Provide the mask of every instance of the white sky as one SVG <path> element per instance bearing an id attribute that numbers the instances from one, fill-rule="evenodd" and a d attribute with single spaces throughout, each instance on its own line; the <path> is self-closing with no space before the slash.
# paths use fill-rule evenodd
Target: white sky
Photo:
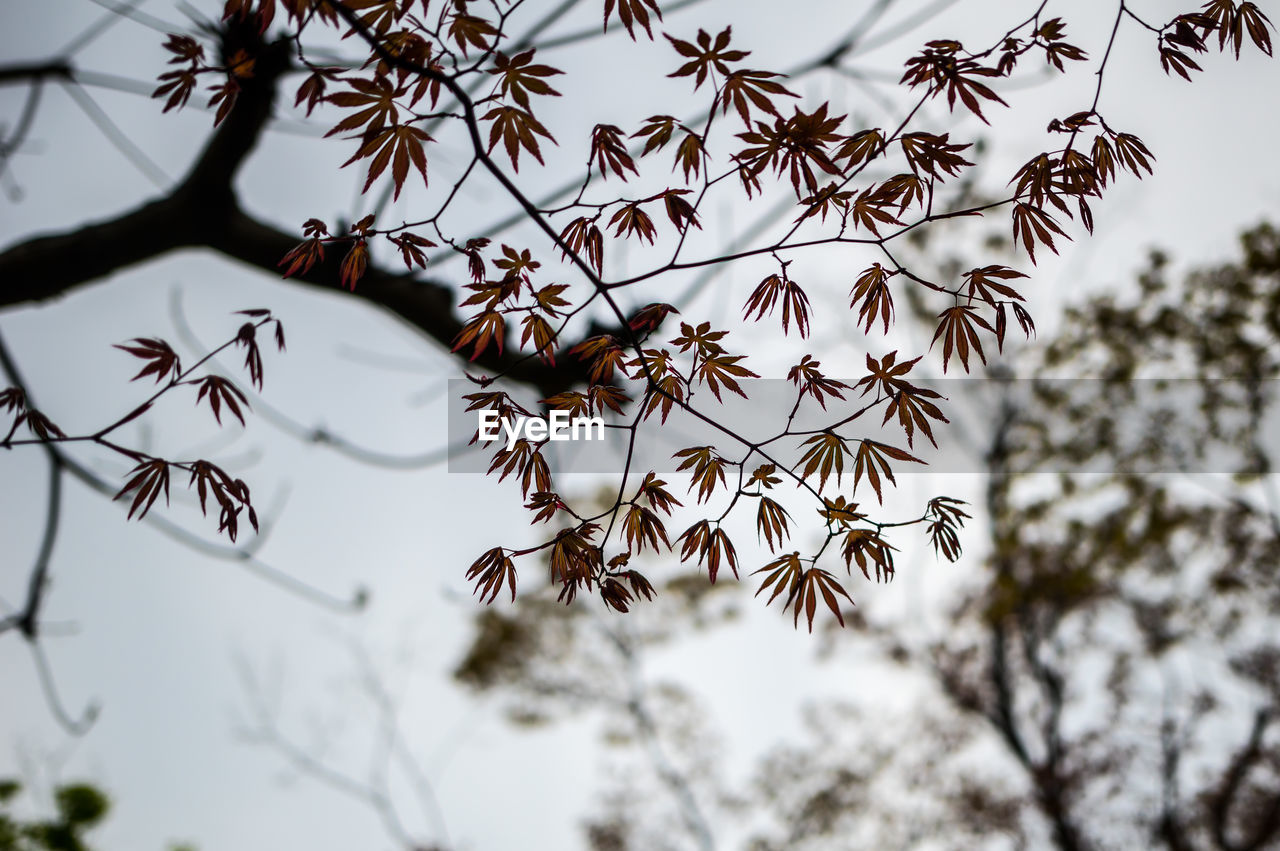
<path id="1" fill-rule="evenodd" d="M 114 795 L 117 808 L 97 839 L 103 848 L 159 849 L 172 840 L 192 840 L 203 849 L 390 848 L 369 810 L 286 770 L 278 754 L 238 736 L 247 702 L 235 659 L 244 658 L 279 691 L 285 728 L 305 739 L 314 728 L 355 773 L 363 771 L 369 722 L 348 644 L 365 645 L 404 697 L 403 727 L 439 795 L 452 838 L 463 848 L 570 847 L 579 839 L 576 818 L 594 803 L 593 784 L 606 760 L 593 731 L 574 721 L 532 733 L 510 731 L 493 705 L 471 701 L 446 678 L 466 643 L 472 612 L 464 567 L 502 531 L 502 543 L 518 543 L 526 520 L 512 489 L 478 477 L 449 476 L 440 468 L 388 474 L 299 443 L 256 421 L 243 438 L 218 450 L 241 464 L 261 506 L 283 505 L 262 559 L 338 596 L 368 585 L 373 605 L 359 617 L 333 616 L 227 563 L 205 558 L 124 517 L 118 507 L 68 481 L 45 619 L 75 629 L 45 642 L 63 696 L 71 711 L 97 700 L 104 712 L 89 736 L 70 743 L 48 717 L 26 648 L 12 633 L 0 639 L 0 776 L 36 771 L 36 780 L 89 778 Z M 38 403 L 69 431 L 113 416 L 133 366 L 108 346 L 137 335 L 176 338 L 169 310 L 174 288 L 202 339 L 212 342 L 235 328 L 230 310 L 267 305 L 285 320 L 290 352 L 267 357 L 267 400 L 306 425 L 323 425 L 385 452 L 412 454 L 440 445 L 443 417 L 420 397 L 443 372 L 444 357 L 396 324 L 345 299 L 305 293 L 204 253 L 184 253 L 126 272 L 50 305 L 0 313 L 0 329 L 25 370 Z M 1280 178 L 1270 144 L 1280 70 L 1250 49 L 1239 64 L 1214 54 L 1193 86 L 1163 76 L 1146 34 L 1127 28 L 1100 106 L 1110 122 L 1143 138 L 1158 157 L 1155 177 L 1124 180 L 1095 208 L 1098 236 L 1064 246 L 1062 260 L 1045 262 L 1026 288 L 1041 328 L 1050 329 L 1057 306 L 1091 290 L 1124 286 L 1149 246 L 1167 247 L 1181 263 L 1227 260 L 1240 229 L 1274 213 Z M 846 669 L 836 678 L 809 663 L 815 640 L 750 604 L 744 624 L 653 655 L 652 670 L 694 685 L 722 727 L 729 771 L 740 777 L 750 766 L 749 740 L 796 733 L 799 702 L 884 681 L 872 672 Z M 0 201 L 0 243 L 118 213 L 154 193 L 62 92 L 49 89 L 27 148 L 12 165 L 24 198 Z M 354 174 L 330 175 L 348 153 L 344 144 L 278 135 L 256 153 L 240 180 L 247 208 L 289 229 L 311 215 L 353 212 Z M 735 42 L 754 49 L 755 67 L 785 67 L 834 38 L 866 3 L 801 1 L 787 4 L 717 3 L 669 17 L 667 28 L 683 38 L 733 15 Z M 45 472 L 39 452 L 27 449 L 0 457 L 0 599 L 18 602 L 39 537 Z M 167 117 L 147 98 L 95 90 L 94 97 L 169 175 L 180 175 L 208 130 L 209 114 L 195 109 Z M 5 63 L 48 57 L 102 12 L 85 0 L 9 0 L 0 11 L 0 55 Z M 1031 88 L 1007 96 L 1021 123 L 995 123 L 995 174 L 1008 172 L 1045 146 L 1042 131 L 1049 119 L 1088 105 L 1085 95 Z M 558 78 L 566 104 L 589 102 L 599 115 L 548 111 L 566 126 L 611 122 L 630 128 L 663 106 L 675 83 L 607 90 L 600 75 Z M 932 37 L 989 42 L 1025 3 L 963 0 L 941 18 L 866 58 L 866 66 L 896 71 L 911 48 Z M 904 552 L 893 586 L 853 585 L 857 602 L 903 616 L 924 611 L 943 583 L 977 567 L 977 551 L 950 569 Z M 125 22 L 76 56 L 79 66 L 151 80 L 162 68 L 161 35 Z M 1098 56 L 1112 12 L 1051 3 L 1069 22 L 1069 39 Z M 171 402 L 153 438 L 182 450 L 203 444 L 213 433 Z M 805 268 L 838 302 L 860 264 Z M 563 56 L 568 71 L 618 48 L 623 71 L 642 72 L 616 35 L 603 46 Z M 347 355 L 351 346 L 414 363 L 417 372 L 372 370 Z M 827 327 L 817 337 L 837 363 L 862 361 L 842 329 Z M 500 197 L 470 197 L 478 228 L 495 219 Z M 0 116 L 10 126 L 21 105 L 19 89 L 0 89 Z M 732 273 L 729 314 L 745 296 L 748 273 Z M 553 173 L 521 175 L 532 192 L 565 178 Z M 594 0 L 564 30 L 596 23 L 600 4 Z M 797 88 L 807 95 L 831 96 L 829 81 L 807 80 Z M 158 0 L 142 7 L 173 22 L 182 16 Z M 713 235 L 750 211 L 727 208 Z M 871 113 L 852 88 L 842 109 Z M 927 4 L 903 1 L 888 22 Z M 1155 18 L 1167 3 L 1133 3 Z M 122 473 L 114 459 L 97 458 L 103 472 Z M 904 489 L 932 493 L 933 486 L 915 478 Z"/>

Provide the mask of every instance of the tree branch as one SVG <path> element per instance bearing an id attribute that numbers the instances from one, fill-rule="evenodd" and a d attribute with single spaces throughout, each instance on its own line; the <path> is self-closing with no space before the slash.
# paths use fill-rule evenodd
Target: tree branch
<path id="1" fill-rule="evenodd" d="M 181 183 L 168 194 L 120 215 L 60 233 L 34 237 L 8 247 L 0 255 L 0 308 L 47 301 L 119 271 L 183 248 L 210 248 L 232 259 L 278 276 L 280 259 L 299 242 L 299 237 L 260 221 L 242 209 L 233 187 L 239 168 L 255 148 L 272 114 L 280 78 L 291 66 L 286 42 L 264 43 L 249 24 L 231 22 L 223 34 L 224 53 L 243 47 L 255 55 L 254 76 L 243 80 L 235 107 L 215 132 Z M 448 285 L 370 265 L 354 295 L 390 311 L 448 349 L 464 323 L 454 312 L 455 292 Z M 570 359 L 552 367 L 511 347 L 499 354 L 491 348 L 478 358 L 475 366 L 532 386 L 549 396 L 586 380 L 586 370 Z M 339 257 L 331 251 L 327 260 L 293 279 L 302 284 L 342 292 Z M 67 73 L 65 64 L 47 63 L 18 69 L 0 69 L 0 83 L 9 76 L 28 80 Z"/>
<path id="2" fill-rule="evenodd" d="M 1244 826 L 1246 830 L 1251 827 L 1250 836 L 1241 843 L 1235 842 L 1229 835 L 1232 805 L 1239 804 L 1247 775 L 1253 767 L 1265 759 L 1263 741 L 1271 716 L 1267 709 L 1260 709 L 1256 712 L 1247 741 L 1237 752 L 1224 774 L 1221 785 L 1210 801 L 1210 822 L 1214 843 L 1223 851 L 1249 851 L 1264 847 L 1280 828 L 1280 796 L 1273 798 L 1265 812 L 1256 813 L 1256 824 Z"/>

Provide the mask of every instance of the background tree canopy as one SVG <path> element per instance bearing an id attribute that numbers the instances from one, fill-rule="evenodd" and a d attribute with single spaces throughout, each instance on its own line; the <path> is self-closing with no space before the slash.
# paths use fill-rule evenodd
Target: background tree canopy
<path id="1" fill-rule="evenodd" d="M 1255 227 L 1230 266 L 1171 273 L 1163 255 L 1105 297 L 1075 291 L 1091 236 L 1117 257 L 1159 237 L 1123 208 L 1150 209 L 1156 180 L 1179 199 L 1177 233 L 1206 234 L 1215 192 L 1237 222 L 1259 202 L 1221 169 L 1229 144 L 1263 143 L 1248 94 L 1273 72 L 1270 21 L 1257 5 L 1219 0 L 1176 14 L 1123 1 L 1102 10 L 886 1 L 758 16 L 712 2 L 482 3 L 237 0 L 205 10 L 147 4 L 15 15 L 4 101 L 3 173 L 13 236 L 0 251 L 6 538 L 11 556 L 0 615 L 21 760 L 33 786 L 62 784 L 65 731 L 103 749 L 97 781 L 122 802 L 114 828 L 130 847 L 190 834 L 209 846 L 277 844 L 299 818 L 334 848 L 376 836 L 408 849 L 580 837 L 593 847 L 1268 847 L 1280 829 L 1275 725 L 1276 503 L 1269 408 L 1277 319 L 1275 231 Z M 154 787 L 161 763 L 226 764 L 211 728 L 252 742 L 226 803 L 257 788 L 282 804 L 252 824 L 194 815 L 179 786 Z M 615 452 L 585 474 L 539 437 L 469 447 L 471 416 L 490 408 L 510 421 L 555 410 L 606 418 Z M 279 765 L 314 782 L 292 798 L 271 787 Z M 1186 105 L 1153 121 L 1151 90 Z M 1260 157 L 1244 155 L 1257 188 L 1271 180 Z M 534 791 L 580 787 L 570 806 Z M 1202 75 L 1226 80 L 1193 102 Z"/>

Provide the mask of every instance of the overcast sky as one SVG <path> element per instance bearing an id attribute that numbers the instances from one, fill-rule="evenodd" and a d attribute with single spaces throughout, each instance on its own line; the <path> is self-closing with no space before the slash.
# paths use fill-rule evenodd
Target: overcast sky
<path id="1" fill-rule="evenodd" d="M 446 676 L 466 646 L 475 605 L 462 573 L 500 529 L 503 543 L 519 544 L 527 519 L 514 490 L 478 476 L 449 475 L 441 466 L 388 472 L 297 441 L 258 419 L 235 442 L 223 441 L 181 403 L 158 411 L 154 433 L 136 433 L 185 454 L 200 448 L 238 465 L 273 522 L 261 560 L 341 599 L 367 586 L 373 602 L 360 616 L 336 615 L 230 562 L 204 557 L 145 524 L 125 523 L 121 509 L 72 481 L 67 489 L 45 619 L 59 631 L 45 642 L 62 698 L 71 712 L 99 703 L 102 715 L 87 737 L 70 741 L 52 720 L 26 647 L 12 632 L 0 638 L 0 777 L 17 774 L 40 783 L 83 778 L 103 785 L 117 805 L 98 842 L 106 849 L 157 849 L 181 839 L 212 850 L 392 848 L 372 810 L 288 769 L 279 752 L 242 736 L 253 700 L 240 671 L 253 670 L 299 744 L 361 775 L 367 769 L 372 716 L 353 647 L 364 647 L 401 703 L 404 734 L 438 795 L 451 838 L 463 848 L 572 847 L 601 769 L 612 758 L 598 746 L 592 720 L 513 732 L 494 705 L 468 698 Z M 215 343 L 235 332 L 235 309 L 267 306 L 285 321 L 290 351 L 266 359 L 266 401 L 307 427 L 324 426 L 378 451 L 407 457 L 441 448 L 443 379 L 456 373 L 442 354 L 397 323 L 347 299 L 306 293 L 203 252 L 185 252 L 125 272 L 49 305 L 0 312 L 0 331 L 24 368 L 35 399 L 70 433 L 118 415 L 133 366 L 110 344 L 153 334 L 177 341 L 175 302 L 201 341 Z M 1280 177 L 1272 150 L 1278 66 L 1253 54 L 1237 64 L 1214 53 L 1194 86 L 1163 76 L 1146 34 L 1127 29 L 1100 107 L 1119 128 L 1138 134 L 1158 156 L 1156 174 L 1141 182 L 1126 178 L 1095 208 L 1098 235 L 1064 245 L 1025 288 L 1042 329 L 1051 329 L 1059 307 L 1089 291 L 1127 286 L 1149 247 L 1168 248 L 1180 264 L 1228 260 L 1239 230 L 1275 213 Z M 839 684 L 811 662 L 813 639 L 773 612 L 750 606 L 742 624 L 653 655 L 649 671 L 693 684 L 722 727 L 728 771 L 742 777 L 761 745 L 797 733 L 800 702 L 866 685 L 878 671 L 845 671 Z M 12 160 L 0 204 L 0 241 L 7 245 L 34 234 L 116 214 L 156 192 L 66 93 L 50 86 L 25 146 Z M 349 150 L 284 128 L 255 153 L 240 182 L 248 208 L 288 229 L 313 215 L 357 214 L 355 174 L 334 172 Z M 790 3 L 709 3 L 668 17 L 667 30 L 685 37 L 733 18 L 734 42 L 753 49 L 756 67 L 782 68 L 823 49 L 869 2 L 803 0 Z M 39 539 L 46 472 L 41 454 L 29 449 L 0 456 L 0 598 L 11 607 L 20 599 Z M 564 56 L 566 97 L 546 115 L 630 127 L 664 107 L 659 85 L 606 88 L 588 64 L 628 62 L 619 35 Z M 162 117 L 157 101 L 108 89 L 91 89 L 93 98 L 164 174 L 180 176 L 208 131 L 210 115 L 196 108 Z M 89 0 L 10 0 L 0 10 L 0 55 L 9 63 L 53 56 L 104 13 Z M 1043 126 L 1087 104 L 1093 78 L 1085 71 L 1074 89 L 1025 86 L 1006 95 L 1017 120 L 993 120 L 991 174 L 1006 174 L 1044 146 Z M 933 37 L 988 43 L 1029 3 L 961 0 L 934 19 L 858 60 L 859 67 L 896 73 L 913 47 Z M 75 54 L 77 66 L 150 82 L 163 70 L 162 34 L 124 21 Z M 893 586 L 857 586 L 857 597 L 890 613 L 925 609 L 946 582 L 978 567 L 977 551 L 952 568 L 906 552 Z M 1110 4 L 1052 3 L 1069 22 L 1068 37 L 1098 57 L 1111 21 Z M 807 97 L 833 97 L 839 110 L 883 116 L 867 91 L 825 78 L 807 78 L 796 87 Z M 806 269 L 831 305 L 843 299 L 857 264 L 823 260 Z M 857 366 L 862 351 L 843 329 L 828 327 L 816 339 L 835 362 Z M 466 198 L 479 227 L 496 219 L 497 189 Z M 402 778 L 396 783 L 411 829 L 432 838 L 432 820 L 414 810 Z M 214 528 L 175 493 L 175 516 L 205 537 Z M 0 88 L 0 124 L 13 127 L 24 92 Z M 551 34 L 597 24 L 600 3 L 592 0 Z M 901 0 L 878 26 L 886 30 L 930 3 Z M 180 27 L 188 20 L 172 4 L 155 0 L 140 8 Z M 725 209 L 708 233 L 748 219 L 750 210 Z M 115 458 L 83 456 L 112 479 L 125 472 Z M 561 182 L 564 173 L 529 174 L 530 191 Z M 733 315 L 747 282 L 728 276 Z M 716 297 L 708 291 L 692 308 L 714 317 Z M 1155 19 L 1168 3 L 1132 3 Z M 931 487 L 913 478 L 908 497 Z M 576 115 L 584 100 L 602 114 Z M 410 217 L 406 201 L 389 218 Z M 980 131 L 969 121 L 955 135 Z"/>

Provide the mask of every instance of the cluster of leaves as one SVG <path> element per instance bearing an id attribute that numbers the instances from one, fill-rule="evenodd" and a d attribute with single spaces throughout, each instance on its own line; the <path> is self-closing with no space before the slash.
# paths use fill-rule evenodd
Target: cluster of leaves
<path id="1" fill-rule="evenodd" d="M 1161 65 L 1166 73 L 1174 72 L 1190 82 L 1190 72 L 1203 70 L 1187 52 L 1204 53 L 1208 50 L 1205 39 L 1216 32 L 1219 50 L 1224 51 L 1230 47 L 1238 59 L 1246 32 L 1254 45 L 1268 55 L 1272 55 L 1269 18 L 1253 2 L 1244 2 L 1238 5 L 1230 0 L 1215 0 L 1206 4 L 1202 12 L 1178 16 L 1159 33 Z"/>
<path id="2" fill-rule="evenodd" d="M 207 106 L 212 109 L 216 106 L 215 125 L 221 124 L 234 108 L 242 81 L 253 76 L 255 59 L 242 49 L 227 58 L 224 64 L 213 65 L 206 62 L 204 48 L 198 41 L 190 36 L 171 34 L 163 48 L 174 55 L 168 63 L 180 67 L 164 73 L 159 76 L 160 84 L 151 96 L 165 99 L 164 112 L 186 106 L 195 90 L 201 75 L 211 75 L 216 81 L 209 86 L 211 93 Z"/>
<path id="3" fill-rule="evenodd" d="M 54 818 L 22 822 L 12 817 L 5 811 L 22 790 L 22 785 L 13 780 L 0 780 L 0 851 L 88 851 L 82 834 L 98 825 L 105 817 L 111 804 L 106 795 L 94 786 L 86 784 L 70 784 L 61 786 L 54 790 L 54 801 L 57 813 Z"/>
<path id="4" fill-rule="evenodd" d="M 562 600 L 595 589 L 609 606 L 622 611 L 652 588 L 628 561 L 643 551 L 674 552 L 705 567 L 712 582 L 723 564 L 738 575 L 737 552 L 723 523 L 738 504 L 757 499 L 757 527 L 765 545 L 775 552 L 790 534 L 788 510 L 769 491 L 788 479 L 815 501 L 827 535 L 815 553 L 783 555 L 766 566 L 763 586 L 812 623 L 819 598 L 842 623 L 840 600 L 849 594 L 817 561 L 837 541 L 848 573 L 892 577 L 894 548 L 881 536 L 891 527 L 925 524 L 936 552 L 952 560 L 961 554 L 956 528 L 967 515 L 945 496 L 933 500 L 913 519 L 891 522 L 861 513 L 851 497 L 865 477 L 880 502 L 897 465 L 920 461 L 910 453 L 917 431 L 934 443 L 933 425 L 946 421 L 936 395 L 905 377 L 921 357 L 867 356 L 868 374 L 853 387 L 825 376 L 809 353 L 789 373 L 798 395 L 786 429 L 765 442 L 749 439 L 693 402 L 704 386 L 719 404 L 724 391 L 746 397 L 741 380 L 757 376 L 727 344 L 728 331 L 704 321 L 681 322 L 678 336 L 662 333 L 676 305 L 659 301 L 628 315 L 619 295 L 672 271 L 773 257 L 778 265 L 746 299 L 743 316 L 759 322 L 781 310 L 781 334 L 808 337 L 818 318 L 782 256 L 815 245 L 848 245 L 882 255 L 853 282 L 850 306 L 864 332 L 890 333 L 901 288 L 915 286 L 946 300 L 933 335 L 945 370 L 986 362 L 991 339 L 1002 351 L 1010 312 L 1028 338 L 1035 326 L 1014 284 L 1026 274 L 1001 264 L 974 268 L 958 283 L 928 280 L 896 262 L 890 241 L 936 221 L 1009 208 L 1015 241 L 1034 264 L 1036 250 L 1068 236 L 1062 216 L 1093 228 L 1091 205 L 1123 170 L 1140 177 L 1152 171 L 1153 154 L 1137 136 L 1112 127 L 1097 110 L 1107 60 L 1126 16 L 1153 32 L 1165 67 L 1186 76 L 1180 47 L 1200 51 L 1216 32 L 1219 49 L 1239 52 L 1244 33 L 1269 54 L 1268 20 L 1253 4 L 1215 0 L 1158 28 L 1141 20 L 1122 2 L 1099 68 L 1094 103 L 1048 126 L 1063 144 L 1035 155 L 1012 176 L 1009 196 L 985 205 L 950 207 L 946 187 L 970 169 L 973 144 L 918 124 L 933 99 L 987 123 L 994 107 L 1006 106 L 999 85 L 1033 56 L 1061 72 L 1086 64 L 1089 53 L 1066 40 L 1066 23 L 1039 8 L 984 49 L 971 51 L 955 40 L 932 40 L 907 61 L 900 83 L 918 99 L 908 118 L 892 129 L 855 127 L 827 103 L 805 104 L 777 72 L 749 66 L 729 27 L 687 39 L 662 31 L 676 57 L 667 76 L 688 81 L 701 102 L 699 122 L 654 114 L 630 133 L 613 123 L 592 128 L 581 186 L 571 203 L 548 209 L 531 202 L 507 170 L 544 162 L 543 144 L 559 142 L 538 114 L 560 93 L 551 82 L 563 71 L 541 62 L 536 46 L 512 40 L 510 19 L 521 3 L 494 3 L 489 14 L 462 2 L 375 0 L 228 0 L 225 15 L 256 19 L 264 31 L 283 8 L 305 77 L 295 104 L 340 111 L 328 135 L 343 135 L 356 145 L 347 165 L 367 161 L 364 191 L 389 174 L 396 198 L 416 171 L 434 211 L 416 221 L 379 229 L 372 213 L 334 236 L 320 218 L 307 221 L 302 242 L 280 261 L 286 276 L 305 272 L 339 246 L 343 286 L 358 288 L 377 236 L 396 247 L 408 269 L 426 266 L 428 247 L 466 257 L 471 280 L 459 306 L 473 311 L 454 340 L 453 350 L 474 360 L 488 353 L 507 354 L 515 323 L 520 325 L 519 352 L 554 365 L 569 329 L 586 326 L 594 303 L 617 325 L 567 348 L 586 367 L 589 385 L 541 400 L 542 410 L 626 416 L 631 433 L 678 408 L 715 426 L 737 450 L 694 446 L 676 454 L 698 490 L 698 506 L 721 494 L 728 505 L 673 535 L 666 526 L 679 502 L 653 472 L 623 468 L 615 502 L 600 513 L 578 512 L 557 492 L 540 441 L 525 439 L 495 449 L 488 472 L 517 478 L 535 522 L 559 521 L 564 526 L 541 545 L 523 551 L 495 546 L 470 566 L 477 593 L 491 601 L 504 586 L 515 594 L 517 557 L 544 554 Z M 747 199 L 790 191 L 799 214 L 783 235 L 728 255 L 691 257 L 707 203 L 736 188 Z M 457 235 L 449 211 L 459 192 L 475 173 L 489 173 L 545 239 L 543 247 Z M 184 69 L 163 78 L 167 109 L 184 104 L 199 72 L 220 71 L 227 79 L 213 95 L 223 107 L 245 62 L 207 67 L 196 44 L 174 37 L 168 46 Z M 436 127 L 459 126 L 472 146 L 467 164 L 451 186 L 426 186 Z M 333 28 L 367 47 L 369 60 L 358 69 L 312 64 L 303 35 L 317 26 Z M 616 16 L 633 41 L 654 40 L 662 12 L 654 0 L 604 0 L 604 27 Z M 671 147 L 680 180 L 639 197 L 613 196 L 602 187 L 666 168 L 657 155 Z M 605 279 L 605 261 L 629 240 L 663 254 L 652 268 L 617 280 Z M 791 429 L 805 395 L 823 409 L 832 399 L 859 405 L 819 431 Z M 533 415 L 483 374 L 469 410 L 494 409 L 504 418 Z M 854 434 L 858 419 L 876 409 L 902 426 L 905 448 Z M 145 511 L 167 485 L 167 473 L 148 460 L 131 481 L 137 511 Z M 220 475 L 194 477 L 234 515 L 239 492 Z M 212 386 L 206 395 L 238 415 L 231 396 Z M 785 463 L 779 446 L 801 451 L 798 462 Z M 849 470 L 854 490 L 839 492 Z"/>
<path id="5" fill-rule="evenodd" d="M 208 460 L 170 460 L 121 444 L 112 436 L 122 427 L 148 413 L 161 397 L 180 387 L 195 388 L 195 405 L 207 407 L 220 427 L 224 410 L 244 425 L 248 401 L 244 392 L 230 379 L 204 369 L 220 353 L 233 349 L 244 350 L 244 367 L 251 383 L 261 391 L 263 382 L 263 362 L 258 333 L 268 328 L 279 351 L 285 351 L 283 324 L 266 309 L 250 309 L 236 312 L 246 318 L 234 336 L 184 369 L 179 356 L 167 342 L 158 338 L 137 338 L 114 347 L 143 362 L 133 381 L 151 379 L 156 388 L 149 397 L 118 419 L 91 433 L 69 436 L 42 413 L 27 405 L 26 395 L 20 386 L 0 390 L 0 410 L 13 418 L 0 448 L 31 444 L 92 443 L 126 458 L 135 464 L 127 480 L 114 497 L 118 500 L 132 495 L 127 518 L 143 519 L 162 495 L 168 505 L 172 471 L 188 474 L 188 486 L 197 492 L 202 513 L 207 515 L 210 496 L 218 511 L 218 534 L 225 533 L 233 543 L 238 537 L 242 513 L 256 532 L 260 526 L 247 485 Z M 25 424 L 30 438 L 17 438 L 18 429 Z"/>
<path id="6" fill-rule="evenodd" d="M 97 786 L 87 783 L 73 783 L 61 785 L 53 790 L 53 800 L 56 816 L 51 818 L 22 820 L 13 817 L 7 810 L 22 791 L 22 785 L 13 779 L 0 779 L 0 851 L 89 851 L 84 834 L 100 825 L 109 813 L 111 806 L 111 798 Z M 194 846 L 185 843 L 167 845 L 169 851 L 195 851 Z"/>

